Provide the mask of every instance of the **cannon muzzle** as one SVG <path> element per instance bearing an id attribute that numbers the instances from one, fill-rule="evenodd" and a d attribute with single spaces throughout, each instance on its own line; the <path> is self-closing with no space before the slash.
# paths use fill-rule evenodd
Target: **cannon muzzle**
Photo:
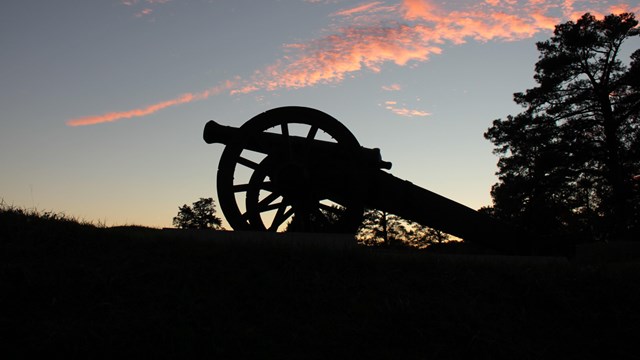
<path id="1" fill-rule="evenodd" d="M 219 124 L 212 120 L 211 120 L 206 123 L 203 134 L 203 138 L 207 144 L 217 143 L 226 144 L 231 139 L 238 133 L 238 129 L 232 127 Z"/>

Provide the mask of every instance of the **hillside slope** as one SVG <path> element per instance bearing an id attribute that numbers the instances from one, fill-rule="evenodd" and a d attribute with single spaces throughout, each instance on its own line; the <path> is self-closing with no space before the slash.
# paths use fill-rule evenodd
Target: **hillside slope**
<path id="1" fill-rule="evenodd" d="M 63 354 L 86 357 L 109 358 L 124 355 L 158 358 L 211 355 L 220 358 L 326 359 L 330 358 L 473 359 L 624 358 L 637 358 L 635 338 L 640 331 L 640 270 L 637 262 L 613 266 L 585 266 L 562 262 L 512 262 L 493 259 L 476 261 L 464 257 L 401 253 L 390 254 L 376 250 L 358 248 L 337 250 L 279 246 L 249 246 L 241 243 L 191 240 L 167 237 L 159 230 L 132 227 L 102 228 L 55 216 L 44 216 L 5 208 L 0 214 L 0 352 L 14 358 L 32 353 Z"/>

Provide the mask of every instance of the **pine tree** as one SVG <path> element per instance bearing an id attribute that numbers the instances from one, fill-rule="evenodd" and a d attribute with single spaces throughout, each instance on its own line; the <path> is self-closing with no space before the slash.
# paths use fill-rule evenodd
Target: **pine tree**
<path id="1" fill-rule="evenodd" d="M 632 180 L 634 174 L 640 173 L 639 129 L 638 116 L 640 109 L 640 49 L 633 53 L 628 67 L 620 59 L 623 43 L 630 38 L 639 35 L 638 22 L 632 14 L 609 15 L 600 20 L 587 13 L 576 22 L 570 21 L 556 26 L 554 34 L 548 41 L 536 43 L 541 56 L 535 66 L 536 87 L 514 95 L 514 101 L 526 110 L 515 116 L 495 120 L 484 136 L 496 146 L 494 152 L 499 155 L 498 170 L 499 182 L 492 187 L 494 208 L 492 212 L 498 216 L 538 230 L 542 229 L 551 234 L 566 232 L 588 234 L 592 237 L 624 238 L 630 236 L 638 215 Z"/>

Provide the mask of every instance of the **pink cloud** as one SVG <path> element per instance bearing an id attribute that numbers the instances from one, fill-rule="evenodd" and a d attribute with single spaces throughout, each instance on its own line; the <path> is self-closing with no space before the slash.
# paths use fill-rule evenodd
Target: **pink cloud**
<path id="1" fill-rule="evenodd" d="M 450 10 L 434 5 L 431 1 L 421 0 L 405 0 L 403 6 L 405 19 L 417 23 L 416 27 L 422 30 L 424 41 L 433 41 L 439 43 L 448 41 L 454 44 L 460 44 L 472 39 L 478 41 L 486 41 L 498 39 L 511 41 L 529 38 L 538 32 L 549 28 L 549 22 L 552 18 L 545 15 L 546 7 L 540 6 L 536 9 L 526 8 L 524 13 L 515 12 L 509 2 L 491 1 L 463 10 Z"/>
<path id="2" fill-rule="evenodd" d="M 153 10 L 149 8 L 146 8 L 135 14 L 136 17 L 142 17 L 150 14 L 154 11 Z"/>
<path id="3" fill-rule="evenodd" d="M 134 15 L 136 18 L 140 18 L 149 15 L 154 12 L 154 8 L 159 5 L 168 3 L 173 0 L 120 0 L 121 4 L 128 6 L 135 6 L 139 9 Z M 135 5 L 141 4 L 138 6 Z"/>
<path id="4" fill-rule="evenodd" d="M 339 11 L 331 15 L 336 16 L 351 16 L 355 14 L 370 11 L 371 9 L 383 4 L 383 3 L 379 1 L 375 1 L 375 2 L 366 3 L 355 7 Z"/>
<path id="5" fill-rule="evenodd" d="M 69 120 L 65 123 L 71 127 L 91 125 L 109 122 L 114 122 L 119 120 L 145 116 L 152 114 L 169 107 L 205 99 L 211 96 L 217 95 L 235 86 L 232 82 L 228 81 L 222 84 L 198 93 L 185 93 L 175 98 L 150 105 L 126 111 L 110 112 L 99 115 L 82 117 Z"/>
<path id="6" fill-rule="evenodd" d="M 577 2 L 573 0 L 531 0 L 527 1 L 499 0 L 487 0 L 470 5 L 463 9 L 449 9 L 445 7 L 448 3 L 439 3 L 429 0 L 403 0 L 402 5 L 404 18 L 419 27 L 424 34 L 425 41 L 444 42 L 459 44 L 472 40 L 481 41 L 500 40 L 513 41 L 529 38 L 541 31 L 553 29 L 557 23 L 568 20 L 575 20 L 587 11 L 601 16 L 607 6 L 597 1 L 587 1 Z M 625 11 L 638 11 L 624 4 L 608 6 L 608 12 L 619 13 Z M 558 17 L 558 13 L 563 14 L 563 18 Z"/>
<path id="7" fill-rule="evenodd" d="M 541 29 L 552 30 L 555 28 L 555 25 L 561 22 L 559 18 L 554 17 L 545 15 L 542 11 L 534 11 L 530 15 Z"/>
<path id="8" fill-rule="evenodd" d="M 336 33 L 305 44 L 295 44 L 287 46 L 286 49 L 295 53 L 257 73 L 252 82 L 254 87 L 270 90 L 281 88 L 297 88 L 342 81 L 348 76 L 363 70 L 369 70 L 373 72 L 380 72 L 382 64 L 390 62 L 402 67 L 412 61 L 426 61 L 431 55 L 441 53 L 441 49 L 434 45 L 422 43 L 420 34 L 412 27 L 400 24 L 395 26 L 383 27 L 350 27 L 341 29 Z"/>
<path id="9" fill-rule="evenodd" d="M 297 88 L 326 83 L 339 82 L 363 70 L 380 72 L 384 63 L 392 63 L 399 66 L 405 66 L 411 62 L 424 62 L 431 56 L 442 52 L 441 45 L 445 43 L 460 44 L 470 40 L 482 41 L 497 40 L 513 41 L 531 37 L 541 30 L 550 29 L 550 22 L 557 19 L 545 15 L 546 8 L 538 4 L 538 12 L 532 16 L 513 13 L 513 1 L 491 1 L 481 6 L 462 11 L 446 9 L 424 0 L 405 0 L 398 11 L 408 23 L 388 23 L 384 26 L 349 26 L 341 28 L 330 35 L 304 44 L 291 44 L 284 47 L 289 53 L 284 59 L 257 73 L 247 87 L 247 92 L 259 89 L 274 90 L 280 88 Z M 382 4 L 378 1 L 367 3 L 335 13 L 345 16 L 371 11 Z"/>
<path id="10" fill-rule="evenodd" d="M 428 21 L 437 21 L 442 18 L 440 11 L 437 7 L 429 2 L 421 0 L 405 0 L 402 2 L 405 14 L 406 19 L 411 20 L 421 19 Z"/>
<path id="11" fill-rule="evenodd" d="M 347 26 L 339 27 L 330 35 L 304 43 L 288 44 L 284 46 L 286 54 L 283 58 L 260 70 L 239 89 L 234 90 L 233 94 L 244 94 L 260 90 L 272 91 L 283 88 L 299 88 L 343 81 L 363 71 L 380 72 L 384 64 L 394 64 L 400 66 L 427 61 L 430 57 L 441 53 L 443 44 L 461 44 L 471 40 L 484 42 L 493 40 L 512 41 L 530 38 L 539 32 L 553 29 L 555 25 L 563 20 L 551 14 L 576 12 L 572 0 L 532 0 L 526 1 L 504 0 L 488 0 L 470 5 L 461 10 L 448 8 L 452 3 L 438 3 L 428 0 L 403 0 L 400 6 L 392 7 L 401 21 L 371 21 L 366 25 L 349 21 Z M 379 1 L 372 1 L 334 13 L 345 17 L 376 12 L 378 8 L 392 9 Z"/>
<path id="12" fill-rule="evenodd" d="M 382 90 L 387 91 L 400 91 L 401 89 L 401 85 L 397 84 L 390 84 L 392 85 L 382 86 Z"/>
<path id="13" fill-rule="evenodd" d="M 632 12 L 638 14 L 640 13 L 640 4 L 639 4 L 634 7 L 631 6 L 625 3 L 619 3 L 621 4 L 616 4 L 609 7 L 607 12 L 615 14 L 626 13 Z"/>
<path id="14" fill-rule="evenodd" d="M 397 115 L 407 117 L 426 117 L 432 114 L 426 111 L 397 106 L 398 105 L 396 101 L 385 101 L 385 109 L 386 109 Z"/>
<path id="15" fill-rule="evenodd" d="M 232 95 L 240 95 L 262 90 L 271 91 L 286 88 L 293 89 L 340 82 L 363 71 L 380 72 L 386 64 L 402 66 L 424 62 L 434 55 L 440 54 L 445 46 L 462 44 L 468 41 L 513 41 L 530 38 L 541 31 L 552 30 L 556 24 L 570 19 L 574 20 L 588 11 L 596 15 L 605 12 L 640 11 L 640 5 L 632 8 L 625 4 L 605 5 L 600 1 L 592 0 L 577 2 L 573 0 L 488 0 L 461 5 L 456 2 L 437 2 L 430 0 L 402 0 L 399 5 L 387 5 L 382 1 L 370 1 L 332 14 L 339 24 L 330 34 L 311 41 L 285 45 L 283 49 L 285 53 L 280 59 L 258 71 L 250 78 L 233 86 L 229 84 L 198 93 L 187 93 L 170 100 L 131 110 L 69 120 L 67 124 L 71 126 L 92 124 L 148 115 L 168 107 L 203 99 L 227 90 Z M 385 104 L 386 109 L 403 116 L 428 116 L 429 112 L 401 107 L 396 104 Z M 144 0 L 149 5 L 165 4 L 170 0 Z M 132 6 L 143 0 L 121 0 L 122 4 Z M 152 8 L 144 8 L 139 13 L 141 17 L 152 12 Z M 395 85 L 391 85 L 383 90 L 397 91 Z"/>

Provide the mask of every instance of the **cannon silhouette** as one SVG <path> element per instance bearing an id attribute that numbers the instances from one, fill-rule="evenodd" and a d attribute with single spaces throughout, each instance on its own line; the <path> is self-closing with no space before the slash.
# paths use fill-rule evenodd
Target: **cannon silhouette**
<path id="1" fill-rule="evenodd" d="M 219 205 L 229 224 L 236 230 L 256 230 L 275 231 L 286 227 L 291 231 L 327 232 L 355 232 L 361 223 L 365 208 L 378 209 L 470 241 L 505 250 L 514 250 L 514 229 L 470 208 L 390 174 L 391 163 L 382 160 L 380 150 L 362 147 L 352 133 L 340 122 L 326 113 L 307 107 L 279 107 L 257 115 L 238 128 L 221 125 L 211 120 L 205 126 L 203 136 L 206 143 L 221 143 L 226 145 L 221 155 L 217 175 L 217 185 Z"/>

